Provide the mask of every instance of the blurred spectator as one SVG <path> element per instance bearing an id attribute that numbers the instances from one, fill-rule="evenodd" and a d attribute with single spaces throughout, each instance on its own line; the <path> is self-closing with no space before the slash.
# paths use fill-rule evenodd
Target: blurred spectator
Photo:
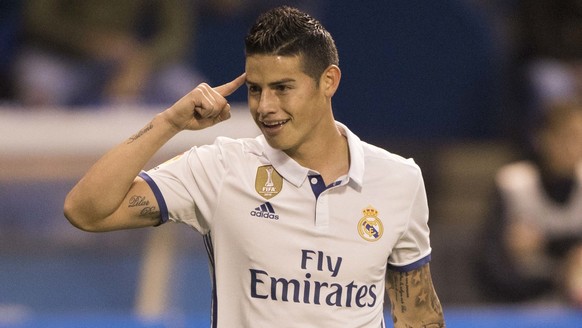
<path id="1" fill-rule="evenodd" d="M 24 44 L 16 64 L 16 93 L 19 101 L 26 106 L 62 105 L 67 106 L 102 105 L 117 103 L 171 103 L 193 88 L 202 79 L 184 61 L 193 43 L 196 13 L 193 7 L 193 2 L 177 0 L 90 0 L 76 1 L 68 0 L 29 0 L 24 7 Z"/>
<path id="2" fill-rule="evenodd" d="M 554 104 L 544 112 L 536 127 L 533 140 L 533 157 L 509 164 L 499 170 L 495 180 L 498 193 L 497 202 L 486 230 L 486 238 L 482 244 L 484 248 L 480 255 L 480 268 L 478 275 L 489 295 L 501 301 L 520 301 L 547 300 L 569 301 L 582 308 L 582 102 Z"/>
<path id="3" fill-rule="evenodd" d="M 526 91 L 523 96 L 524 111 L 518 123 L 522 125 L 538 112 L 543 110 L 556 101 L 582 96 L 582 0 L 517 0 L 518 18 L 519 22 L 518 27 L 518 63 L 521 67 Z M 524 139 L 526 143 L 531 136 L 526 134 Z"/>

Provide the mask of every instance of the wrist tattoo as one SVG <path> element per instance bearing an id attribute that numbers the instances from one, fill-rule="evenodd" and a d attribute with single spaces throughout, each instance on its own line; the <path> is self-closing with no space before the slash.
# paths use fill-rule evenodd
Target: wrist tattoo
<path id="1" fill-rule="evenodd" d="M 135 134 L 129 138 L 128 142 L 127 142 L 128 144 L 133 142 L 142 136 L 153 128 L 153 123 L 150 122 L 150 123 L 143 128 Z"/>

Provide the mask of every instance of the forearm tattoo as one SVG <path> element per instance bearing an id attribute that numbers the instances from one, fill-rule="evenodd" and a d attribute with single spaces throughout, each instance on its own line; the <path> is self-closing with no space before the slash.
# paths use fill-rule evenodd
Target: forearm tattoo
<path id="1" fill-rule="evenodd" d="M 159 218 L 160 212 L 155 206 L 151 206 L 149 200 L 147 200 L 145 196 L 134 195 L 129 198 L 128 204 L 128 208 L 132 208 L 137 207 L 141 208 L 139 215 L 140 217 L 151 218 Z"/>
<path id="2" fill-rule="evenodd" d="M 394 327 L 407 327 L 438 328 L 445 327 L 442 308 L 433 286 L 428 264 L 417 270 L 409 272 L 401 272 L 389 271 L 387 278 L 387 291 L 390 298 Z"/>
<path id="3" fill-rule="evenodd" d="M 153 128 L 153 123 L 150 122 L 150 123 L 143 128 L 135 134 L 129 138 L 128 142 L 127 142 L 128 144 L 133 142 L 142 136 Z"/>

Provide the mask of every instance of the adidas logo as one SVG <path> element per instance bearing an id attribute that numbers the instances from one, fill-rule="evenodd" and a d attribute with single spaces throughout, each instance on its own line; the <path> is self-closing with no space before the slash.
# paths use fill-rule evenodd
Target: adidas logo
<path id="1" fill-rule="evenodd" d="M 279 218 L 270 202 L 266 202 L 261 205 L 250 212 L 250 215 L 253 216 L 263 218 L 267 218 L 273 220 L 278 220 Z"/>

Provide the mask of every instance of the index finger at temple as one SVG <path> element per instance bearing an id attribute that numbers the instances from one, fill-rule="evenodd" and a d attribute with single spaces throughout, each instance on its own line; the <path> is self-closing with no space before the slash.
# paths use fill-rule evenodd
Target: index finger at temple
<path id="1" fill-rule="evenodd" d="M 244 84 L 246 80 L 246 73 L 244 73 L 239 76 L 233 80 L 229 82 L 214 88 L 218 93 L 225 97 L 231 94 Z"/>

